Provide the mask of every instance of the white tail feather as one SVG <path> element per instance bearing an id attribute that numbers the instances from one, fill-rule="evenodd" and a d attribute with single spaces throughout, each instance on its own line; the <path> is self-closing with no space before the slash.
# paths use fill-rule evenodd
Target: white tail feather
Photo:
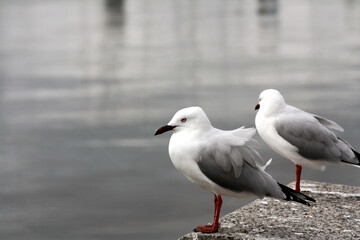
<path id="1" fill-rule="evenodd" d="M 272 161 L 272 158 L 270 158 L 266 163 L 265 165 L 260 167 L 264 172 L 266 168 L 266 167 L 270 165 Z"/>

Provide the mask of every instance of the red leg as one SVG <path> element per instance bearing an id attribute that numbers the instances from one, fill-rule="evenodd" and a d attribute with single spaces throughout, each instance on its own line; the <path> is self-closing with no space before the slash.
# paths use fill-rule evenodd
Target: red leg
<path id="1" fill-rule="evenodd" d="M 199 226 L 193 231 L 197 232 L 210 233 L 217 232 L 219 227 L 219 221 L 220 211 L 222 204 L 222 199 L 221 195 L 218 195 L 214 194 L 214 219 L 212 224 L 211 225 L 207 225 Z"/>
<path id="2" fill-rule="evenodd" d="M 300 182 L 302 167 L 301 165 L 296 165 L 296 185 L 295 190 L 299 192 L 300 192 Z"/>

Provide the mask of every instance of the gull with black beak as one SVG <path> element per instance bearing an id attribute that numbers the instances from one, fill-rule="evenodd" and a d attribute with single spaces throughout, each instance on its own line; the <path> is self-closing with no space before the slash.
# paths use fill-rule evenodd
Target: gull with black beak
<path id="1" fill-rule="evenodd" d="M 158 135 L 168 131 L 173 131 L 169 145 L 169 153 L 171 160 L 174 165 L 188 180 L 204 189 L 213 193 L 215 206 L 213 223 L 209 225 L 199 226 L 193 231 L 208 233 L 217 232 L 219 225 L 219 218 L 223 195 L 238 198 L 243 198 L 252 196 L 256 196 L 262 198 L 266 196 L 289 201 L 295 201 L 306 205 L 310 204 L 306 201 L 315 201 L 315 200 L 301 193 L 295 191 L 277 182 L 269 174 L 264 171 L 265 167 L 259 154 L 253 147 L 257 142 L 251 138 L 257 131 L 253 128 L 246 128 L 242 127 L 231 131 L 224 131 L 213 127 L 205 113 L 200 107 L 190 107 L 179 110 L 173 117 L 168 124 L 158 129 L 154 135 Z"/>
<path id="2" fill-rule="evenodd" d="M 343 131 L 343 128 L 336 123 L 326 118 L 303 111 L 286 103 L 279 91 L 272 89 L 267 89 L 262 92 L 259 97 L 259 102 L 254 109 L 258 111 L 255 120 L 256 127 L 259 134 L 266 143 L 277 153 L 290 160 L 296 164 L 296 185 L 295 190 L 300 192 L 300 179 L 302 166 L 317 169 L 324 170 L 326 165 L 333 164 L 338 164 L 351 165 L 360 167 L 360 154 L 354 150 L 352 146 L 346 141 L 336 136 L 332 130 Z"/>

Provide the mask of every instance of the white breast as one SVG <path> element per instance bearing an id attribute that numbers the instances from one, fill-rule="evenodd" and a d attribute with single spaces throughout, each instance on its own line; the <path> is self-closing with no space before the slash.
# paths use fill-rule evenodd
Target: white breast
<path id="1" fill-rule="evenodd" d="M 169 147 L 169 154 L 172 162 L 176 169 L 179 171 L 188 179 L 193 183 L 207 190 L 211 190 L 211 186 L 212 182 L 202 173 L 196 161 L 195 161 L 198 150 L 200 143 L 192 141 L 187 141 L 188 137 L 185 137 L 184 134 L 179 132 L 180 133 L 173 133 L 173 134 L 170 140 Z"/>

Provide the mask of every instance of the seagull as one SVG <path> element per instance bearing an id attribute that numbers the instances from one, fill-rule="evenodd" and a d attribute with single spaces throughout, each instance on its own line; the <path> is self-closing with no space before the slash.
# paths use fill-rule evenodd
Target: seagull
<path id="1" fill-rule="evenodd" d="M 332 130 L 343 131 L 343 128 L 333 121 L 314 114 L 308 113 L 290 105 L 286 104 L 284 99 L 278 90 L 271 89 L 267 89 L 260 94 L 258 103 L 254 109 L 258 110 L 255 120 L 256 129 L 263 140 L 276 152 L 282 156 L 290 160 L 296 164 L 296 185 L 295 190 L 300 192 L 300 181 L 302 166 L 320 170 L 325 170 L 326 165 L 335 164 L 339 164 L 352 165 L 360 167 L 360 155 L 348 142 L 336 136 Z"/>
<path id="2" fill-rule="evenodd" d="M 310 205 L 307 201 L 315 201 L 314 199 L 303 194 L 295 191 L 275 181 L 269 174 L 264 171 L 266 165 L 263 165 L 262 159 L 258 153 L 252 146 L 257 142 L 251 138 L 257 131 L 253 128 L 246 128 L 242 127 L 231 131 L 224 131 L 213 127 L 204 111 L 199 107 L 190 107 L 179 110 L 173 117 L 168 124 L 158 129 L 155 133 L 155 136 L 169 131 L 173 131 L 169 144 L 169 154 L 172 162 L 177 170 L 178 170 L 191 182 L 214 194 L 214 217 L 212 225 L 197 226 L 193 231 L 207 233 L 217 232 L 219 227 L 219 218 L 222 201 L 222 195 L 238 198 L 243 198 L 252 196 L 256 196 L 262 198 L 266 196 L 279 199 L 298 202 L 306 205 Z"/>

